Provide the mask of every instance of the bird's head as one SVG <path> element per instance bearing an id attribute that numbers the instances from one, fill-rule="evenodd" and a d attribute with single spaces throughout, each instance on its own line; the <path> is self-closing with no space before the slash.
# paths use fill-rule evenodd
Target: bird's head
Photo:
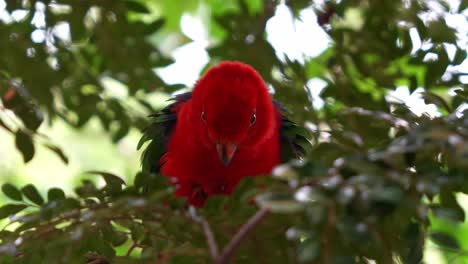
<path id="1" fill-rule="evenodd" d="M 216 149 L 221 162 L 227 167 L 238 149 L 256 145 L 271 134 L 275 126 L 275 114 L 273 105 L 264 82 L 260 76 L 251 66 L 238 62 L 223 62 L 211 68 L 206 73 L 197 83 L 193 92 L 194 122 L 200 122 L 202 134 L 202 142 Z"/>

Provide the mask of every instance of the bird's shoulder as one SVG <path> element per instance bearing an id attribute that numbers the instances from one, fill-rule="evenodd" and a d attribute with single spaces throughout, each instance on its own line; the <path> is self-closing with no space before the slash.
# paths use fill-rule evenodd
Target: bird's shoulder
<path id="1" fill-rule="evenodd" d="M 288 109 L 282 105 L 279 101 L 273 100 L 273 103 L 277 111 L 280 124 L 279 125 L 280 138 L 281 146 L 281 161 L 284 162 L 288 161 L 291 159 L 302 159 L 310 148 L 311 144 L 308 138 L 310 138 L 309 132 L 302 126 L 300 126 L 288 118 L 287 114 L 289 113 Z"/>
<path id="2" fill-rule="evenodd" d="M 159 172 L 161 164 L 159 162 L 160 158 L 166 153 L 166 146 L 177 122 L 178 113 L 183 105 L 189 101 L 192 97 L 192 93 L 190 92 L 180 94 L 176 95 L 169 99 L 170 103 L 165 107 L 156 113 L 149 116 L 151 119 L 150 125 L 143 131 L 143 134 L 138 144 L 137 149 L 140 149 L 147 142 L 149 142 L 144 151 L 141 158 L 142 169 L 143 171 L 156 173 Z"/>

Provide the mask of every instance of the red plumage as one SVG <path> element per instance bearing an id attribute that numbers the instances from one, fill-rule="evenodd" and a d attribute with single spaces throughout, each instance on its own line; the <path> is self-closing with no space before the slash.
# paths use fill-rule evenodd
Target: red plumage
<path id="1" fill-rule="evenodd" d="M 177 121 L 168 142 L 166 154 L 161 158 L 161 172 L 172 179 L 176 187 L 175 195 L 187 197 L 189 203 L 201 208 L 210 195 L 229 195 L 243 177 L 260 175 L 270 173 L 273 167 L 280 162 L 280 140 L 279 131 L 281 115 L 274 105 L 263 80 L 253 68 L 239 62 L 225 62 L 213 67 L 199 80 L 194 88 L 191 98 L 180 104 L 176 104 L 172 110 L 176 113 Z"/>

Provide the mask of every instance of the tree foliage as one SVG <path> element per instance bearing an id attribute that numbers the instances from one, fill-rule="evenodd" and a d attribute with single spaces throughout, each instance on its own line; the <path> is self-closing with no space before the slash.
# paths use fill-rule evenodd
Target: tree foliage
<path id="1" fill-rule="evenodd" d="M 330 47 L 316 57 L 297 61 L 278 54 L 266 38 L 265 24 L 274 14 L 278 2 L 254 0 L 141 1 L 7 0 L 6 10 L 10 13 L 26 11 L 23 18 L 0 22 L 0 86 L 1 104 L 0 127 L 17 137 L 15 143 L 26 163 L 33 158 L 37 144 L 42 144 L 67 163 L 65 152 L 54 144 L 54 140 L 38 132 L 38 128 L 59 119 L 76 128 L 82 127 L 92 118 L 96 118 L 116 143 L 134 128 L 142 130 L 150 124 L 147 115 L 158 111 L 148 97 L 156 92 L 171 93 L 185 87 L 166 84 L 154 71 L 174 62 L 163 50 L 165 40 L 174 36 L 184 38 L 177 25 L 183 13 L 192 12 L 201 6 L 211 10 L 207 19 L 210 29 L 209 66 L 223 60 L 239 60 L 252 65 L 275 91 L 275 97 L 289 109 L 293 120 L 311 129 L 312 147 L 303 161 L 293 160 L 275 169 L 272 176 L 244 180 L 230 198 L 211 198 L 205 208 L 195 211 L 172 196 L 172 189 L 164 177 L 141 171 L 128 184 L 116 175 L 101 171 L 88 172 L 90 177 L 101 177 L 104 183 L 101 187 L 88 179 L 76 187 L 73 195 L 55 187 L 42 195 L 32 183 L 20 188 L 11 184 L 4 184 L 1 191 L 12 201 L 0 207 L 0 219 L 8 218 L 8 224 L 0 233 L 0 263 L 97 263 L 226 263 L 229 256 L 236 263 L 365 263 L 373 259 L 378 263 L 421 263 L 427 238 L 444 249 L 457 252 L 461 246 L 456 236 L 434 226 L 436 219 L 445 219 L 451 223 L 465 222 L 465 214 L 457 199 L 457 193 L 468 193 L 468 111 L 463 109 L 468 99 L 468 85 L 460 81 L 467 73 L 454 70 L 467 58 L 466 45 L 448 25 L 443 15 L 431 9 L 435 5 L 445 12 L 466 15 L 467 1 L 462 0 L 457 8 L 443 1 L 365 0 L 321 1 L 284 1 L 294 16 L 299 18 L 302 10 L 313 7 L 318 22 L 332 40 Z M 388 93 L 404 85 L 412 92 L 419 91 L 426 102 L 437 106 L 438 116 L 415 115 L 405 103 L 389 99 Z M 320 94 L 324 102 L 323 107 L 312 106 L 309 79 L 322 79 L 327 84 Z M 118 81 L 123 87 L 123 96 L 117 96 L 108 80 Z M 56 26 L 70 27 L 70 38 L 60 36 Z M 415 32 L 424 46 L 415 48 L 410 32 Z M 31 36 L 39 32 L 45 37 L 39 41 Z M 38 14 L 43 14 L 44 21 L 37 24 Z"/>

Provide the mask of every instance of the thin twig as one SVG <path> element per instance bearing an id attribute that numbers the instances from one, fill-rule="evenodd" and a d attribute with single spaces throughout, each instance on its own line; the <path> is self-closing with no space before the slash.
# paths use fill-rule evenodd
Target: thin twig
<path id="1" fill-rule="evenodd" d="M 219 252 L 218 245 L 215 238 L 213 233 L 209 224 L 206 220 L 202 220 L 201 223 L 207 242 L 209 250 L 210 255 L 213 261 L 215 261 L 219 256 Z"/>
<path id="2" fill-rule="evenodd" d="M 222 254 L 213 262 L 216 264 L 226 264 L 232 256 L 237 248 L 239 247 L 243 239 L 247 236 L 249 232 L 257 226 L 267 215 L 269 211 L 263 208 L 256 212 L 256 214 L 251 217 L 247 223 L 243 225 L 230 241 L 224 248 Z"/>
<path id="3" fill-rule="evenodd" d="M 130 255 L 135 248 L 138 247 L 138 243 L 137 242 L 133 242 L 131 246 L 129 248 L 126 254 L 127 257 L 130 256 Z"/>
<path id="4" fill-rule="evenodd" d="M 199 215 L 198 214 L 196 208 L 195 208 L 191 206 L 188 211 L 188 215 L 190 219 L 200 224 L 202 227 L 207 243 L 209 251 L 209 253 L 214 263 L 219 256 L 219 252 L 218 245 L 216 241 L 215 237 L 209 224 L 204 218 Z"/>

